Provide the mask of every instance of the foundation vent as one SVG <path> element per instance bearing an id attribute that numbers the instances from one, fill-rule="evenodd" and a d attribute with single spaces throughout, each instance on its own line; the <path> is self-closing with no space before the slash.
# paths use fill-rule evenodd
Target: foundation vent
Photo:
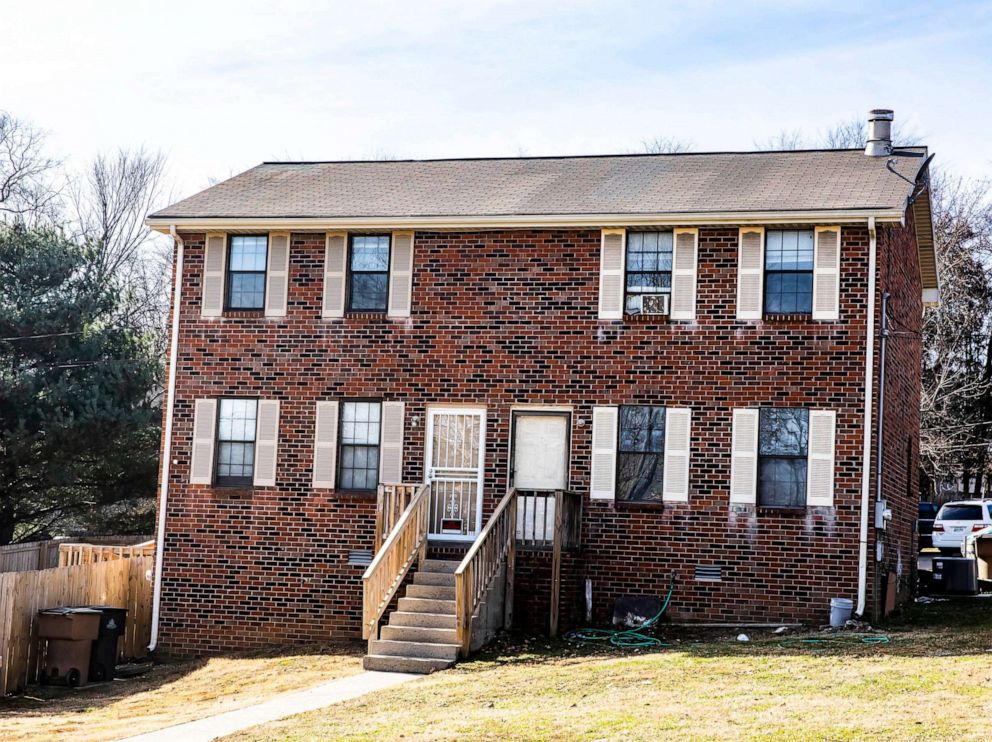
<path id="1" fill-rule="evenodd" d="M 350 550 L 348 556 L 348 564 L 354 566 L 359 566 L 366 567 L 371 564 L 373 555 L 371 550 Z"/>
<path id="2" fill-rule="evenodd" d="M 721 567 L 717 566 L 701 565 L 695 565 L 694 575 L 695 581 L 703 581 L 714 582 L 722 580 Z"/>

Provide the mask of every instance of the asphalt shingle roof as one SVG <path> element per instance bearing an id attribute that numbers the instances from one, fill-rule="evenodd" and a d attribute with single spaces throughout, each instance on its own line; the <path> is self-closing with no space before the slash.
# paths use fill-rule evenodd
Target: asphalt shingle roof
<path id="1" fill-rule="evenodd" d="M 903 209 L 911 186 L 886 169 L 886 158 L 868 157 L 860 150 L 837 150 L 731 153 L 405 161 L 264 163 L 153 214 L 151 218 L 316 218 L 632 214 Z M 895 169 L 912 181 L 922 163 L 922 157 L 895 157 Z M 924 152 L 924 148 L 902 148 L 903 152 Z"/>

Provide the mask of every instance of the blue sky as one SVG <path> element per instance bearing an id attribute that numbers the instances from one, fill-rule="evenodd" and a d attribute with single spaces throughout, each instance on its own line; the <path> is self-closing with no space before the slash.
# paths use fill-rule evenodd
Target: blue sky
<path id="1" fill-rule="evenodd" d="M 875 107 L 894 107 L 897 118 L 937 153 L 938 162 L 966 175 L 992 174 L 992 2 L 599 2 L 458 0 L 431 2 L 203 1 L 58 3 L 0 0 L 6 67 L 0 77 L 0 107 L 49 131 L 52 150 L 75 166 L 102 150 L 143 145 L 166 153 L 178 197 L 267 159 L 328 159 L 571 154 L 638 151 L 643 140 L 661 136 L 690 141 L 696 150 L 751 149 L 786 129 L 814 134 Z"/>

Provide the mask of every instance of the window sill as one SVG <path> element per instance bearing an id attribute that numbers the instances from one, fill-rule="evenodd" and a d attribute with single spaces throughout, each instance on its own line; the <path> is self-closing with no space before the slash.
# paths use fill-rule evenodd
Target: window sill
<path id="1" fill-rule="evenodd" d="M 662 501 L 635 501 L 615 500 L 614 505 L 617 510 L 640 510 L 659 511 L 671 506 L 673 504 Z"/>
<path id="2" fill-rule="evenodd" d="M 326 491 L 336 497 L 344 499 L 369 500 L 375 501 L 377 498 L 377 490 L 358 490 L 336 489 L 328 489 Z"/>
<path id="3" fill-rule="evenodd" d="M 806 322 L 812 321 L 812 313 L 790 313 L 788 314 L 766 314 L 762 317 L 765 322 L 776 323 L 780 322 L 783 323 Z"/>
<path id="4" fill-rule="evenodd" d="M 804 506 L 797 507 L 777 506 L 769 506 L 757 505 L 757 515 L 767 515 L 804 517 L 808 513 L 808 508 Z"/>
<path id="5" fill-rule="evenodd" d="M 668 324 L 672 322 L 670 315 L 654 314 L 624 314 L 622 322 L 632 324 Z"/>
<path id="6" fill-rule="evenodd" d="M 265 316 L 264 309 L 251 310 L 243 309 L 231 310 L 224 310 L 220 318 L 231 319 L 251 319 L 262 318 Z"/>

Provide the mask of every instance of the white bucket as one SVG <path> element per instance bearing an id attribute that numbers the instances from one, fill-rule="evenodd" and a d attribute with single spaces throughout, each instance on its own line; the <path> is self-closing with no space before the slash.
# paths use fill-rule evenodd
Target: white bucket
<path id="1" fill-rule="evenodd" d="M 830 601 L 830 627 L 842 627 L 851 617 L 853 609 L 853 600 L 842 598 L 832 598 Z"/>

